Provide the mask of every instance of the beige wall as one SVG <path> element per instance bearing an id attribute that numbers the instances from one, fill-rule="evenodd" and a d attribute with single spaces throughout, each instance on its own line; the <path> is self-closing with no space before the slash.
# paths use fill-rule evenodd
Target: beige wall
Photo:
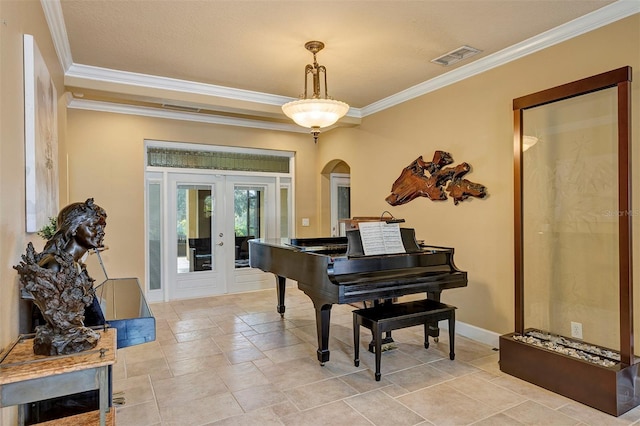
<path id="1" fill-rule="evenodd" d="M 261 148 L 294 151 L 297 165 L 296 185 L 304 190 L 298 190 L 295 205 L 299 225 L 302 216 L 310 219 L 310 227 L 297 226 L 297 236 L 302 237 L 316 236 L 319 221 L 316 202 L 315 181 L 316 160 L 318 148 L 309 135 L 265 131 L 239 127 L 214 125 L 72 109 L 68 111 L 68 146 L 69 194 L 70 200 L 77 201 L 92 197 L 108 214 L 105 243 L 110 249 L 101 255 L 110 277 L 138 277 L 142 283 L 145 277 L 144 190 L 144 139 L 153 140 Z M 103 274 L 98 264 L 90 257 L 88 264 L 89 270 L 96 279 L 103 279 Z"/>
<path id="2" fill-rule="evenodd" d="M 46 62 L 60 99 L 64 93 L 62 71 L 59 65 L 40 3 L 34 0 L 13 1 L 1 0 L 0 6 L 0 197 L 0 351 L 16 339 L 19 333 L 29 331 L 23 329 L 26 311 L 20 309 L 17 274 L 12 267 L 18 263 L 29 241 L 33 241 L 37 249 L 41 249 L 44 243 L 37 235 L 25 233 L 24 135 L 23 55 L 23 34 L 33 34 L 36 43 Z M 63 104 L 59 101 L 59 142 L 62 153 L 65 149 L 66 117 Z M 0 426 L 14 424 L 16 420 L 16 411 L 14 406 L 0 410 Z"/>
<path id="3" fill-rule="evenodd" d="M 419 238 L 431 244 L 454 247 L 456 262 L 459 268 L 469 273 L 468 288 L 451 290 L 443 293 L 443 300 L 459 307 L 457 319 L 472 325 L 501 334 L 514 331 L 513 250 L 513 128 L 512 99 L 626 65 L 634 67 L 633 100 L 633 141 L 640 140 L 639 112 L 640 106 L 640 15 L 636 15 L 605 27 L 365 118 L 359 128 L 339 129 L 324 135 L 320 143 L 319 167 L 335 159 L 342 159 L 351 166 L 352 215 L 377 215 L 388 209 L 394 216 L 406 219 L 406 225 L 415 227 Z M 452 201 L 435 202 L 422 198 L 401 206 L 393 207 L 384 202 L 393 182 L 404 168 L 420 155 L 429 160 L 437 149 L 451 152 L 455 163 L 468 162 L 474 167 L 467 176 L 469 180 L 487 185 L 489 195 L 486 199 L 466 201 L 456 206 Z M 640 148 L 634 148 L 633 161 L 638 165 Z M 640 253 L 636 236 L 635 253 Z"/>

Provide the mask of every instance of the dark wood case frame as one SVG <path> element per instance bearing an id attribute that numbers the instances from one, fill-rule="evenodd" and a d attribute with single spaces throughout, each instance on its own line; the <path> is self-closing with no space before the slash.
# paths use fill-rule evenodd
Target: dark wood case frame
<path id="1" fill-rule="evenodd" d="M 631 214 L 619 215 L 619 274 L 620 348 L 621 362 L 618 366 L 609 368 L 590 363 L 552 351 L 513 340 L 513 336 L 525 333 L 524 316 L 524 278 L 523 225 L 522 221 L 523 207 L 523 170 L 522 166 L 523 110 L 617 86 L 618 140 L 618 211 L 627 212 L 631 210 L 631 84 L 632 68 L 627 66 L 519 98 L 513 100 L 514 126 L 514 163 L 515 289 L 515 332 L 500 337 L 500 369 L 504 372 L 568 397 L 617 417 L 640 404 L 638 366 L 634 361 L 633 315 L 632 251 Z"/>

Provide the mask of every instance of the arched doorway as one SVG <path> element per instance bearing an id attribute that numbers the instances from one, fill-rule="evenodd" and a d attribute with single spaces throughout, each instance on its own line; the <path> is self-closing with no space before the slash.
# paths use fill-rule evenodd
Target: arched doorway
<path id="1" fill-rule="evenodd" d="M 337 236 L 344 235 L 344 229 L 341 229 L 339 221 L 342 219 L 347 219 L 351 217 L 351 207 L 350 168 L 348 164 L 342 160 L 337 159 L 329 162 L 323 169 L 321 173 L 322 189 L 321 187 L 322 201 L 321 205 L 322 213 L 322 225 L 323 233 L 328 232 L 332 236 Z"/>

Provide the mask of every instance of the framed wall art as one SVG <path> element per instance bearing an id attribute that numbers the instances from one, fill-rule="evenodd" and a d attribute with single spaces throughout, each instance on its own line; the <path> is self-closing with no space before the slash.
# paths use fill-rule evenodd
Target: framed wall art
<path id="1" fill-rule="evenodd" d="M 24 56 L 25 160 L 26 208 L 26 232 L 35 232 L 48 223 L 48 218 L 57 214 L 58 208 L 58 157 L 57 120 L 57 93 L 44 60 L 36 44 L 33 36 L 24 34 Z"/>

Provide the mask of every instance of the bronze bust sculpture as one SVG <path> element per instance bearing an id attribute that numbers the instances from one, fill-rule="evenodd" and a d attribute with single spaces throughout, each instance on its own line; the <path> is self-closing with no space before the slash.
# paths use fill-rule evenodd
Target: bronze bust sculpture
<path id="1" fill-rule="evenodd" d="M 107 213 L 90 198 L 84 202 L 72 203 L 61 210 L 58 216 L 56 233 L 49 239 L 41 253 L 36 253 L 31 243 L 28 244 L 26 254 L 22 256 L 22 262 L 14 267 L 19 272 L 21 288 L 33 296 L 35 305 L 39 308 L 47 324 L 37 327 L 34 342 L 34 353 L 41 355 L 57 355 L 74 353 L 93 348 L 97 345 L 100 335 L 97 331 L 84 326 L 84 317 L 85 307 L 91 305 L 94 297 L 93 282 L 81 260 L 88 251 L 102 246 Z"/>

